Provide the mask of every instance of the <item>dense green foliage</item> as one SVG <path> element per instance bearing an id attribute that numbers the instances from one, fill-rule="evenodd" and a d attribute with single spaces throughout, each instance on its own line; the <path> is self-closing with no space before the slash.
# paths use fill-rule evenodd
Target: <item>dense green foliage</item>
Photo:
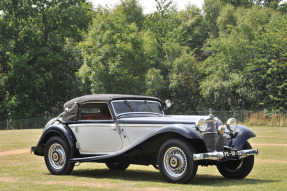
<path id="1" fill-rule="evenodd" d="M 172 112 L 183 113 L 207 108 L 232 110 L 237 109 L 267 109 L 274 110 L 287 108 L 287 28 L 286 3 L 279 0 L 248 0 L 244 1 L 230 0 L 206 0 L 202 10 L 193 6 L 187 6 L 185 10 L 178 11 L 170 0 L 157 0 L 157 10 L 150 14 L 145 15 L 142 8 L 137 0 L 122 0 L 120 4 L 113 8 L 98 7 L 93 10 L 87 0 L 1 0 L 0 8 L 0 119 L 13 118 L 24 118 L 47 115 L 61 109 L 63 102 L 76 96 L 91 93 L 114 93 L 137 94 L 157 96 L 163 99 L 169 98 L 175 103 Z"/>
<path id="2" fill-rule="evenodd" d="M 87 29 L 91 20 L 91 5 L 87 4 L 84 0 L 73 0 L 69 1 L 53 0 L 49 1 L 43 0 L 35 0 L 31 1 L 25 0 L 2 0 L 0 3 L 0 9 L 2 12 L 0 19 L 0 45 L 1 65 L 0 69 L 1 81 L 1 90 L 0 97 L 1 101 L 0 110 L 0 118 L 22 118 L 31 117 L 37 115 L 43 115 L 56 109 L 66 100 L 70 98 L 78 92 L 77 81 L 75 77 L 75 73 L 81 65 L 74 51 L 76 51 L 75 46 L 78 42 L 82 40 L 82 31 Z"/>

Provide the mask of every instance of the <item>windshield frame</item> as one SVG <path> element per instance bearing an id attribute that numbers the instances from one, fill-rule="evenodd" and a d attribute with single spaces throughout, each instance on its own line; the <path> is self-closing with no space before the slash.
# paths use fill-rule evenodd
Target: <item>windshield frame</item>
<path id="1" fill-rule="evenodd" d="M 141 99 L 135 99 L 137 100 L 131 99 L 127 99 L 123 100 L 115 100 L 111 101 L 111 105 L 113 109 L 115 116 L 118 117 L 125 115 L 139 114 L 140 115 L 142 114 L 143 116 L 148 115 L 164 115 L 164 111 L 162 105 L 160 101 L 151 100 Z M 158 103 L 160 108 L 161 113 L 151 111 L 149 112 L 144 112 L 132 111 L 128 112 L 118 113 L 117 112 L 115 108 L 113 103 L 115 103 L 116 102 L 128 102 L 130 105 L 130 102 L 140 102 L 147 103 L 147 104 L 152 102 L 154 103 Z M 148 107 L 150 107 L 149 104 Z"/>

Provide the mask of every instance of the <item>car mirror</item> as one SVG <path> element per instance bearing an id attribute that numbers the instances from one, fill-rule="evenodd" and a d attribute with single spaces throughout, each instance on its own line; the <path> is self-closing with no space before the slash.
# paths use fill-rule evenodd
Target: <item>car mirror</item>
<path id="1" fill-rule="evenodd" d="M 170 108 L 172 105 L 171 101 L 168 99 L 165 101 L 165 104 L 166 108 Z"/>

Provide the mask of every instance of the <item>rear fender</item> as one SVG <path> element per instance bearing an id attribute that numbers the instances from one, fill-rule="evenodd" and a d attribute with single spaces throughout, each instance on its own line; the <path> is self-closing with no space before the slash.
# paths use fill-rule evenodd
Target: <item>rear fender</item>
<path id="1" fill-rule="evenodd" d="M 237 134 L 236 138 L 233 140 L 232 144 L 232 148 L 239 150 L 243 150 L 242 149 L 247 140 L 253 137 L 256 137 L 255 133 L 253 131 L 246 127 L 242 125 L 238 125 L 238 129 L 235 131 L 239 133 Z"/>
<path id="2" fill-rule="evenodd" d="M 34 150 L 34 153 L 35 155 L 44 156 L 44 150 L 46 142 L 52 137 L 55 136 L 61 136 L 67 143 L 69 147 L 69 149 L 75 149 L 76 145 L 76 139 L 73 133 L 67 125 L 63 124 L 59 124 L 57 125 L 53 125 L 44 129 L 44 131 L 37 145 Z"/>

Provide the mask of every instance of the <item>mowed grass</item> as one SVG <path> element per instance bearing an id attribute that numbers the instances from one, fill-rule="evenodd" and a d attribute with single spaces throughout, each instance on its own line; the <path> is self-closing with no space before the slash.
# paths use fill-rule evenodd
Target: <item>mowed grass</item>
<path id="1" fill-rule="evenodd" d="M 127 170 L 122 172 L 110 171 L 104 164 L 92 163 L 84 163 L 79 166 L 75 167 L 71 175 L 65 176 L 56 176 L 50 174 L 45 165 L 43 157 L 32 155 L 29 152 L 30 147 L 36 144 L 43 130 L 7 130 L 0 131 L 0 190 L 92 190 L 145 190 L 149 191 L 164 190 L 287 190 L 287 128 L 269 127 L 253 127 L 251 128 L 258 136 L 249 140 L 253 147 L 259 149 L 259 154 L 256 158 L 255 165 L 250 175 L 246 178 L 242 180 L 229 180 L 222 177 L 214 166 L 206 167 L 199 167 L 196 177 L 187 185 L 174 184 L 166 183 L 162 178 L 159 171 L 150 166 L 131 165 Z"/>

